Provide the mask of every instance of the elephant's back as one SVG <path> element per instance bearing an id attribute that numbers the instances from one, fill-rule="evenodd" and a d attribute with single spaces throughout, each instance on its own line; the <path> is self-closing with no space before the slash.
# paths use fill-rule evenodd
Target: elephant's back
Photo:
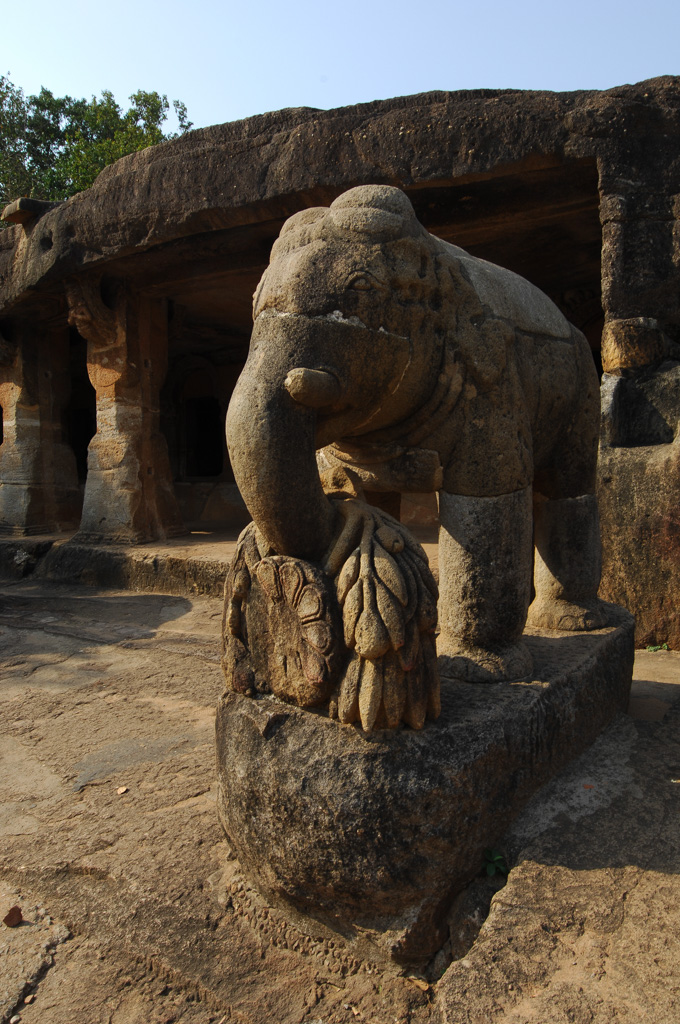
<path id="1" fill-rule="evenodd" d="M 471 255 L 453 244 L 438 239 L 448 256 L 456 262 L 471 285 L 480 301 L 490 315 L 509 321 L 520 330 L 569 342 L 572 337 L 571 326 L 559 309 L 546 295 L 524 278 L 511 271 Z"/>

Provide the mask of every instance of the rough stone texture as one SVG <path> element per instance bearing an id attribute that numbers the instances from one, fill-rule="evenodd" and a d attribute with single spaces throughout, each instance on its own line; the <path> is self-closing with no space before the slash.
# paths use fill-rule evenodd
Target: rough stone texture
<path id="1" fill-rule="evenodd" d="M 649 370 L 633 377 L 605 376 L 603 383 L 603 420 L 598 491 L 603 533 L 608 539 L 603 551 L 602 597 L 636 610 L 636 639 L 639 646 L 668 643 L 672 649 L 680 649 L 680 612 L 678 598 L 680 589 L 680 363 L 667 361 L 654 371 Z"/>
<path id="2" fill-rule="evenodd" d="M 79 544 L 60 533 L 47 536 L 16 538 L 0 538 L 0 578 L 7 580 L 21 580 L 31 576 L 43 581 L 70 583 L 180 595 L 202 595 L 222 599 L 230 558 L 236 548 L 236 537 L 220 534 L 215 537 L 193 538 L 179 538 L 149 546 L 121 545 L 100 546 Z"/>
<path id="3" fill-rule="evenodd" d="M 22 1005 L 25 996 L 32 992 L 55 963 L 55 954 L 59 946 L 70 938 L 69 930 L 62 924 L 54 924 L 42 907 L 27 907 L 24 903 L 24 911 L 27 916 L 22 920 L 23 927 L 14 927 L 11 937 L 4 927 L 0 935 L 0 949 L 2 953 L 2 972 L 0 976 L 0 1024 L 8 1024 Z M 20 895 L 0 883 L 0 899 L 3 905 Z M 29 1006 L 34 997 L 29 996 Z"/>
<path id="4" fill-rule="evenodd" d="M 642 317 L 626 319 L 612 320 L 605 324 L 602 337 L 602 362 L 604 371 L 618 373 L 625 370 L 638 370 L 661 362 L 670 355 L 671 343 L 668 337 L 663 333 L 655 319 Z"/>
<path id="5" fill-rule="evenodd" d="M 535 548 L 534 583 L 536 596 L 529 612 L 529 620 L 533 625 L 556 629 L 569 630 L 596 627 L 601 621 L 601 610 L 596 596 L 601 576 L 601 552 L 600 529 L 596 495 L 590 494 L 549 501 L 538 495 L 534 502 L 534 538 Z M 569 551 L 569 559 L 564 558 L 564 551 Z"/>
<path id="6" fill-rule="evenodd" d="M 44 538 L 20 538 L 11 540 L 4 538 L 0 540 L 0 577 L 6 580 L 11 579 L 22 579 L 32 574 L 50 550 L 54 542 L 54 537 Z"/>
<path id="7" fill-rule="evenodd" d="M 175 490 L 183 521 L 187 523 L 201 523 L 208 531 L 212 526 L 234 529 L 240 531 L 251 521 L 250 517 L 236 484 L 192 483 L 175 483 Z"/>
<path id="8" fill-rule="evenodd" d="M 225 591 L 225 655 L 223 664 L 227 681 L 235 689 L 254 695 L 255 691 L 271 693 L 300 707 L 314 707 L 326 702 L 336 683 L 340 664 L 345 660 L 340 617 L 332 585 L 320 569 L 301 560 L 275 556 L 259 557 L 248 566 L 242 558 L 243 549 L 240 543 Z"/>
<path id="9" fill-rule="evenodd" d="M 217 718 L 218 806 L 224 828 L 246 874 L 266 896 L 289 911 L 322 922 L 380 958 L 424 965 L 443 942 L 443 920 L 453 897 L 478 870 L 484 848 L 493 844 L 531 793 L 557 769 L 591 742 L 613 715 L 627 705 L 633 654 L 633 621 L 627 613 L 611 609 L 621 625 L 587 635 L 570 636 L 547 632 L 524 637 L 535 666 L 532 683 L 488 687 L 450 682 L 442 687 L 442 717 L 421 734 L 410 729 L 367 736 L 321 715 L 295 709 L 269 697 L 254 700 L 229 692 L 220 701 Z"/>
<path id="10" fill-rule="evenodd" d="M 599 158 L 603 190 L 608 203 L 603 222 L 612 226 L 607 265 L 608 289 L 630 307 L 641 294 L 664 286 L 664 298 L 677 305 L 672 282 L 656 272 L 670 268 L 669 251 L 653 251 L 653 231 L 671 232 L 677 168 L 678 79 L 665 77 L 600 92 L 548 93 L 482 89 L 457 93 L 435 92 L 326 111 L 305 108 L 281 111 L 196 131 L 178 140 L 126 157 L 104 170 L 91 189 L 43 215 L 25 237 L 20 226 L 4 233 L 0 267 L 7 299 L 13 300 L 40 280 L 70 273 L 85 265 L 105 262 L 116 256 L 202 232 L 223 229 L 272 216 L 286 216 L 307 205 L 299 199 L 323 190 L 331 198 L 360 181 L 381 181 L 402 186 L 473 178 L 524 161 L 526 173 L 563 161 Z M 11 252 L 21 238 L 22 260 L 14 262 Z M 639 176 L 627 181 L 624 174 L 634 166 Z M 615 315 L 646 315 L 636 308 L 629 314 L 617 309 Z M 624 298 L 631 282 L 635 290 Z"/>
<path id="11" fill-rule="evenodd" d="M 440 633 L 438 644 L 443 674 L 492 682 L 501 671 L 509 678 L 519 679 L 531 673 L 532 666 L 530 653 L 522 638 L 530 601 L 533 548 L 532 534 L 531 489 L 527 488 L 510 496 L 474 498 L 441 493 L 439 504 L 442 523 L 440 530 L 440 560 L 447 568 L 440 578 Z"/>
<path id="12" fill-rule="evenodd" d="M 188 551 L 169 547 L 161 551 L 127 547 L 123 545 L 103 546 L 66 541 L 52 544 L 41 559 L 28 567 L 40 578 L 62 582 L 79 582 L 87 586 L 127 588 L 131 590 L 217 597 L 223 594 L 228 565 L 221 551 L 213 551 L 210 556 L 204 558 L 196 548 L 187 558 Z"/>
<path id="13" fill-rule="evenodd" d="M 359 960 L 341 941 L 304 935 L 249 890 L 228 850 L 215 813 L 214 750 L 214 704 L 223 684 L 219 663 L 221 601 L 62 586 L 29 580 L 4 588 L 0 605 L 0 648 L 4 665 L 0 698 L 0 908 L 20 904 L 27 924 L 12 930 L 0 926 L 0 1014 L 20 1014 L 23 1024 L 99 1023 L 132 1024 L 218 1024 L 226 1018 L 238 1024 L 297 1024 L 304 1015 L 340 1024 L 355 1020 L 352 1005 L 367 1019 L 392 1024 L 395 1017 L 420 1024 L 429 1018 L 428 995 L 407 978 L 385 977 L 372 962 Z"/>
<path id="14" fill-rule="evenodd" d="M 443 542 L 440 554 L 442 623 L 439 654 L 456 661 L 461 678 L 482 681 L 523 677 L 532 667 L 520 640 L 531 596 L 531 485 L 541 498 L 540 535 L 545 558 L 537 560 L 535 624 L 580 630 L 605 625 L 604 613 L 598 609 L 599 540 L 594 490 L 599 404 L 597 377 L 586 339 L 545 295 L 522 278 L 430 235 L 419 223 L 405 193 L 388 186 L 362 186 L 342 194 L 327 208 L 310 208 L 285 222 L 254 298 L 254 326 L 248 360 L 233 393 L 226 419 L 233 474 L 259 531 L 274 553 L 319 562 L 329 559 L 340 507 L 329 501 L 326 491 L 365 496 L 366 492 L 439 491 Z M 351 574 L 349 561 L 339 574 Z"/>
<path id="15" fill-rule="evenodd" d="M 59 205 L 58 202 L 53 202 L 25 197 L 20 197 L 6 206 L 0 215 L 0 220 L 8 223 L 17 224 L 22 224 L 35 219 L 55 206 Z"/>
<path id="16" fill-rule="evenodd" d="M 678 839 L 680 784 L 676 768 L 680 764 L 678 700 L 642 696 L 635 700 L 647 704 L 638 721 L 620 717 L 595 745 L 535 798 L 501 844 L 516 865 L 503 889 L 492 900 L 491 911 L 471 949 L 448 969 L 437 986 L 438 1024 L 486 1024 L 494 1018 L 512 1024 L 546 1021 L 556 1024 L 675 1024 L 680 990 L 677 966 L 679 848 Z M 649 675 L 645 677 L 642 658 L 638 677 L 656 678 L 647 654 Z M 664 692 L 663 684 L 641 683 L 639 687 Z"/>

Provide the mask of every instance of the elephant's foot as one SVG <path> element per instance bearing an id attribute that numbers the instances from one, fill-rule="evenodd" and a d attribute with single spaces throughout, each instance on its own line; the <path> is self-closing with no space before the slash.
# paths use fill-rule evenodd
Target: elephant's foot
<path id="1" fill-rule="evenodd" d="M 596 598 L 582 602 L 572 602 L 562 599 L 555 598 L 542 600 L 536 599 L 531 605 L 528 614 L 527 625 L 538 628 L 575 632 L 580 631 L 590 631 L 603 628 L 608 625 L 607 609 L 605 604 Z"/>
<path id="2" fill-rule="evenodd" d="M 533 666 L 532 658 L 528 647 L 521 641 L 492 650 L 482 647 L 470 645 L 440 649 L 438 660 L 439 671 L 442 678 L 448 677 L 471 683 L 492 683 L 517 681 L 526 677 L 531 673 Z"/>

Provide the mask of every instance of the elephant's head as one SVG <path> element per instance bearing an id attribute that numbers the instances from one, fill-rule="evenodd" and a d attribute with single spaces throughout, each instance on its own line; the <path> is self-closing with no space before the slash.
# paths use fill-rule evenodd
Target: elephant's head
<path id="1" fill-rule="evenodd" d="M 343 194 L 328 208 L 315 208 L 296 214 L 285 223 L 254 298 L 254 326 L 248 360 L 234 392 L 226 421 L 229 450 L 237 483 L 256 524 L 276 552 L 317 560 L 328 547 L 334 528 L 334 513 L 320 486 L 315 451 L 335 440 L 376 432 L 405 420 L 425 403 L 436 384 L 451 314 L 445 310 L 435 241 L 418 222 L 409 200 L 400 190 L 385 186 L 361 186 Z M 451 292 L 450 274 L 445 291 Z"/>

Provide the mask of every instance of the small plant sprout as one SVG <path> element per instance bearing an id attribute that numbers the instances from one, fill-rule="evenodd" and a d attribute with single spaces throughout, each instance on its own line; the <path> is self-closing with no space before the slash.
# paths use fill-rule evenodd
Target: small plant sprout
<path id="1" fill-rule="evenodd" d="M 497 849 L 486 849 L 484 853 L 484 865 L 486 873 L 490 878 L 498 874 L 507 876 L 509 871 L 506 861 L 502 854 Z"/>

